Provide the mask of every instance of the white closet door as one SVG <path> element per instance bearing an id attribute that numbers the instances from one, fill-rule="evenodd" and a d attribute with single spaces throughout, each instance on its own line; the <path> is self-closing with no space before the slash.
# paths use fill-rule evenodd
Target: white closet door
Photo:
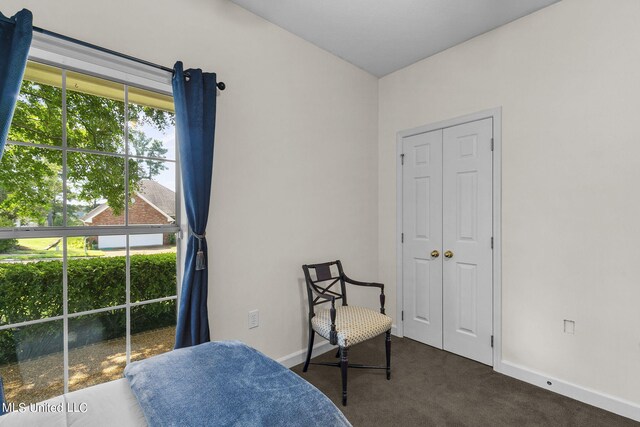
<path id="1" fill-rule="evenodd" d="M 489 118 L 444 129 L 443 134 L 443 285 L 443 342 L 445 350 L 491 365 L 493 364 L 493 354 L 491 346 L 493 303 L 492 268 L 492 156 L 491 145 L 493 134 L 492 118 Z"/>
<path id="2" fill-rule="evenodd" d="M 442 245 L 442 129 L 403 138 L 404 163 L 403 168 L 403 231 L 404 235 L 403 254 L 403 287 L 404 335 L 408 337 L 442 349 L 442 255 L 440 254 Z M 432 251 L 438 251 L 439 256 L 432 255 Z"/>

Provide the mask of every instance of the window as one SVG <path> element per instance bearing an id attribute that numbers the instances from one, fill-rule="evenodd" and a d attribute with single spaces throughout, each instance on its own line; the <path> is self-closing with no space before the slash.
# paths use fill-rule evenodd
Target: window
<path id="1" fill-rule="evenodd" d="M 173 349 L 175 335 L 177 287 L 176 234 L 179 230 L 178 175 L 172 98 L 169 94 L 125 83 L 126 79 L 109 79 L 31 60 L 28 64 L 0 169 L 0 369 L 9 401 L 31 403 L 63 393 L 121 377 L 126 363 Z"/>

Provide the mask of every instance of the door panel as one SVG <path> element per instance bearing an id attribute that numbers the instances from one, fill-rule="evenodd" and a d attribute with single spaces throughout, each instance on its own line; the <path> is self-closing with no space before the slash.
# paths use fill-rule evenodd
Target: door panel
<path id="1" fill-rule="evenodd" d="M 476 336 L 477 328 L 477 295 L 478 291 L 477 286 L 477 266 L 472 264 L 456 263 L 456 280 L 458 293 L 457 298 L 458 306 L 456 310 L 458 316 L 457 323 L 457 331 Z"/>
<path id="2" fill-rule="evenodd" d="M 443 346 L 445 350 L 491 365 L 493 361 L 491 342 L 493 318 L 492 251 L 491 245 L 492 229 L 492 161 L 491 142 L 493 130 L 492 119 L 490 118 L 443 129 L 443 251 L 452 251 L 452 258 L 443 258 Z"/>
<path id="3" fill-rule="evenodd" d="M 431 257 L 432 250 L 441 251 L 442 243 L 442 130 L 405 137 L 403 143 L 404 162 L 403 171 L 403 231 L 404 235 L 403 254 L 403 290 L 404 332 L 406 336 L 442 349 L 442 268 L 441 257 Z"/>

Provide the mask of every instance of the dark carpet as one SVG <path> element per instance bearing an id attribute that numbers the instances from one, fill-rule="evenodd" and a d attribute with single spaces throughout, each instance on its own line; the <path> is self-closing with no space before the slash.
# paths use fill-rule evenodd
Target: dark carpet
<path id="1" fill-rule="evenodd" d="M 387 381 L 383 370 L 350 369 L 348 384 L 348 407 L 341 406 L 341 392 L 340 369 L 333 367 L 311 365 L 306 373 L 302 373 L 302 364 L 291 369 L 310 382 L 322 391 L 339 407 L 354 426 L 608 426 L 636 426 L 640 424 L 628 419 L 495 372 L 490 367 L 450 353 L 407 339 L 393 337 L 392 345 L 392 371 L 391 380 Z M 384 364 L 384 335 L 352 347 L 349 356 L 349 362 L 380 365 Z M 317 357 L 314 361 L 335 361 L 335 351 Z"/>

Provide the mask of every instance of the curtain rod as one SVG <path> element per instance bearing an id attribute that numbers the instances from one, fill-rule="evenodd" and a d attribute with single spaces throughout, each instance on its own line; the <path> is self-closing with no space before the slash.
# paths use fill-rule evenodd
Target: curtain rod
<path id="1" fill-rule="evenodd" d="M 135 57 L 93 44 L 54 32 L 39 27 L 33 26 L 33 31 L 49 36 L 96 50 L 135 62 L 171 73 L 173 74 L 174 69 L 157 64 Z M 13 20 L 5 17 L 0 14 L 0 21 L 16 24 Z M 224 82 L 218 82 L 217 85 L 218 89 L 222 91 L 226 89 L 226 86 Z M 184 75 L 189 76 L 188 71 Z"/>

